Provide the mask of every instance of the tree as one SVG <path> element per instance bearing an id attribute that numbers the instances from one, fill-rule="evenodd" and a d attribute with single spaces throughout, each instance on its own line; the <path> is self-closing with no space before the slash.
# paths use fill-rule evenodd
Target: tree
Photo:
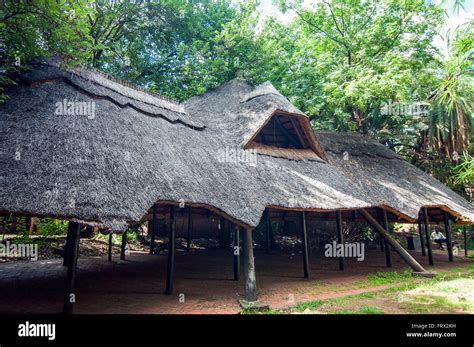
<path id="1" fill-rule="evenodd" d="M 435 92 L 429 97 L 433 104 L 429 116 L 429 141 L 431 146 L 441 155 L 457 162 L 460 154 L 467 154 L 472 133 L 472 116 L 474 88 L 473 60 L 474 56 L 473 48 L 474 44 L 474 20 L 456 29 L 452 34 L 448 32 L 447 43 L 447 56 L 438 55 L 439 73 L 440 77 L 435 82 Z"/>
<path id="2" fill-rule="evenodd" d="M 373 1 L 350 1 L 333 0 L 319 2 L 311 7 L 306 7 L 299 3 L 284 3 L 283 9 L 291 8 L 296 12 L 297 18 L 291 25 L 297 36 L 298 43 L 292 61 L 299 69 L 297 80 L 306 82 L 294 84 L 292 95 L 301 95 L 306 100 L 314 100 L 318 103 L 313 106 L 295 96 L 296 102 L 313 118 L 317 125 L 327 125 L 332 123 L 337 130 L 356 130 L 364 133 L 376 135 L 379 131 L 388 132 L 393 130 L 389 125 L 408 122 L 413 115 L 397 114 L 381 115 L 382 105 L 392 101 L 411 102 L 425 100 L 428 90 L 417 87 L 416 80 L 425 79 L 423 68 L 431 62 L 434 51 L 431 44 L 437 28 L 443 21 L 443 11 L 439 8 L 420 0 L 406 2 L 381 0 Z"/>

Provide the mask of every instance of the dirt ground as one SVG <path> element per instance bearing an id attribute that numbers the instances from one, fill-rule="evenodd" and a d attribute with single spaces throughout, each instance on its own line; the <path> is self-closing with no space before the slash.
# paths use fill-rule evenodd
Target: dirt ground
<path id="1" fill-rule="evenodd" d="M 116 255 L 111 263 L 105 256 L 97 257 L 85 256 L 79 257 L 74 313 L 102 313 L 170 314 L 177 313 L 195 314 L 206 313 L 237 313 L 241 311 L 238 301 L 242 296 L 244 289 L 244 280 L 233 281 L 233 259 L 229 250 L 195 250 L 189 254 L 178 250 L 176 257 L 174 295 L 164 295 L 167 254 L 152 255 L 142 252 L 133 252 L 122 263 Z M 258 299 L 274 308 L 285 308 L 300 302 L 338 297 L 383 289 L 387 284 L 372 286 L 364 284 L 369 274 L 386 271 L 384 254 L 377 250 L 367 250 L 365 261 L 359 262 L 354 258 L 346 259 L 346 271 L 338 271 L 338 258 L 326 258 L 310 254 L 310 280 L 303 278 L 302 254 L 276 251 L 269 255 L 256 249 L 255 253 Z M 61 258 L 34 262 L 24 261 L 0 264 L 0 290 L 2 297 L 0 304 L 0 313 L 59 313 L 62 309 L 66 269 L 62 265 Z M 435 250 L 435 266 L 430 267 L 426 258 L 417 252 L 410 252 L 427 269 L 435 271 L 447 271 L 454 268 L 465 269 L 474 264 L 473 260 L 458 256 L 449 264 L 446 253 Z M 393 271 L 403 270 L 407 266 L 397 254 L 393 253 Z"/>

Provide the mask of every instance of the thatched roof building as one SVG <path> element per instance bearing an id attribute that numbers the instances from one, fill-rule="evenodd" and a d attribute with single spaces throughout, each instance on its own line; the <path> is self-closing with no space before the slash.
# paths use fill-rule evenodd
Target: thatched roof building
<path id="1" fill-rule="evenodd" d="M 65 218 L 91 223 L 98 223 L 117 230 L 144 219 L 155 202 L 180 202 L 208 208 L 239 225 L 252 228 L 258 224 L 265 208 L 293 210 L 327 211 L 382 207 L 389 211 L 391 220 L 416 221 L 421 207 L 430 207 L 434 222 L 439 211 L 447 211 L 457 222 L 474 223 L 474 208 L 466 200 L 373 140 L 357 135 L 312 131 L 309 120 L 269 83 L 254 87 L 244 81 L 234 80 L 180 104 L 87 69 L 62 69 L 57 61 L 48 60 L 35 63 L 32 71 L 23 75 L 19 84 L 8 89 L 10 100 L 0 106 L 1 174 L 0 212 L 7 213 Z"/>

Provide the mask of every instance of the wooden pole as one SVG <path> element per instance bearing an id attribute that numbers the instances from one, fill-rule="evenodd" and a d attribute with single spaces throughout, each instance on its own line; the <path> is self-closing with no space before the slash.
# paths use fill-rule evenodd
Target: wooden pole
<path id="1" fill-rule="evenodd" d="M 382 235 L 378 234 L 379 243 L 380 245 L 380 249 L 382 253 L 385 251 L 384 248 L 384 239 L 380 236 Z"/>
<path id="2" fill-rule="evenodd" d="M 337 211 L 336 212 L 336 218 L 337 236 L 338 242 L 339 244 L 344 245 L 344 241 L 342 223 L 342 214 L 340 210 L 339 210 Z M 343 256 L 339 258 L 339 270 L 343 272 L 345 265 L 345 261 Z"/>
<path id="3" fill-rule="evenodd" d="M 309 278 L 309 268 L 308 251 L 308 247 L 307 228 L 306 217 L 306 213 L 304 210 L 302 213 L 302 250 L 303 256 L 304 274 L 304 278 Z"/>
<path id="4" fill-rule="evenodd" d="M 171 205 L 170 216 L 170 228 L 169 232 L 168 253 L 167 274 L 167 278 L 165 294 L 170 295 L 173 291 L 174 270 L 175 256 L 175 242 L 176 220 L 176 207 Z"/>
<path id="5" fill-rule="evenodd" d="M 429 265 L 433 265 L 434 264 L 432 251 L 432 247 L 430 235 L 429 230 L 429 217 L 427 208 L 423 208 L 424 227 L 428 254 Z"/>
<path id="6" fill-rule="evenodd" d="M 80 236 L 80 224 L 75 222 L 69 222 L 72 231 L 71 234 L 70 247 L 71 251 L 69 257 L 68 255 L 66 280 L 65 293 L 63 307 L 63 314 L 72 314 L 73 310 L 73 305 L 75 302 L 74 290 L 75 286 L 77 267 L 77 262 L 79 246 Z"/>
<path id="7" fill-rule="evenodd" d="M 468 257 L 468 246 L 467 229 L 465 224 L 463 227 L 464 244 L 464 249 L 465 257 Z"/>
<path id="8" fill-rule="evenodd" d="M 225 236 L 224 238 L 225 227 L 224 229 L 225 219 L 222 217 L 220 217 L 219 220 L 218 228 L 219 236 L 219 247 L 220 249 L 224 249 L 225 247 Z"/>
<path id="9" fill-rule="evenodd" d="M 155 203 L 153 206 L 151 229 L 149 232 L 151 232 L 150 243 L 150 247 L 149 254 L 154 254 L 155 238 L 157 226 L 157 207 Z"/>
<path id="10" fill-rule="evenodd" d="M 449 216 L 447 212 L 444 212 L 444 227 L 446 235 L 447 248 L 448 252 L 448 258 L 451 263 L 453 260 L 453 254 L 452 243 L 451 232 L 449 222 Z"/>
<path id="11" fill-rule="evenodd" d="M 68 266 L 68 263 L 71 251 L 71 240 L 75 231 L 75 227 L 74 222 L 68 222 L 68 226 L 67 233 L 66 242 L 64 248 L 63 266 Z"/>
<path id="12" fill-rule="evenodd" d="M 422 219 L 418 218 L 418 229 L 421 246 L 422 256 L 426 256 L 425 239 L 423 235 L 423 232 L 421 224 L 421 220 Z"/>
<path id="13" fill-rule="evenodd" d="M 112 230 L 109 231 L 109 235 L 108 252 L 108 260 L 109 262 L 112 261 Z"/>
<path id="14" fill-rule="evenodd" d="M 2 243 L 6 242 L 5 241 L 5 237 L 7 229 L 7 225 L 10 219 L 10 216 L 5 216 L 3 219 L 3 230 Z"/>
<path id="15" fill-rule="evenodd" d="M 407 251 L 387 232 L 370 214 L 367 210 L 363 209 L 359 209 L 360 212 L 371 226 L 379 232 L 383 237 L 387 239 L 389 244 L 395 249 L 402 259 L 406 261 L 414 271 L 419 272 L 427 272 Z"/>
<path id="16" fill-rule="evenodd" d="M 225 218 L 223 221 L 222 230 L 223 235 L 224 249 L 227 250 L 228 250 L 230 242 L 229 233 L 229 220 L 228 222 Z"/>
<path id="17" fill-rule="evenodd" d="M 121 260 L 125 260 L 126 256 L 126 251 L 127 235 L 127 231 L 125 230 L 122 234 L 121 251 L 120 258 Z"/>
<path id="18" fill-rule="evenodd" d="M 269 215 L 269 211 L 267 208 L 264 212 L 265 216 L 266 234 L 266 240 L 265 238 L 266 244 L 266 253 L 268 254 L 270 253 L 271 245 L 271 235 L 270 237 L 271 231 L 271 223 Z"/>
<path id="19" fill-rule="evenodd" d="M 385 237 L 384 242 L 386 265 L 389 269 L 390 268 L 392 267 L 391 250 L 390 246 L 386 238 Z M 382 209 L 381 214 L 382 212 L 383 221 L 383 225 L 385 229 L 388 233 L 390 232 L 388 218 L 386 209 Z"/>
<path id="20" fill-rule="evenodd" d="M 189 254 L 190 251 L 191 245 L 191 234 L 193 225 L 192 214 L 192 208 L 190 205 L 188 208 L 188 222 L 187 227 L 186 246 L 186 250 Z"/>
<path id="21" fill-rule="evenodd" d="M 239 227 L 237 226 L 236 225 L 234 229 L 233 256 L 234 280 L 239 282 L 240 276 L 240 248 L 239 231 Z"/>
<path id="22" fill-rule="evenodd" d="M 243 232 L 244 263 L 245 289 L 245 299 L 248 301 L 257 301 L 257 293 L 256 280 L 254 258 L 253 250 L 252 233 L 251 229 L 244 229 Z"/>

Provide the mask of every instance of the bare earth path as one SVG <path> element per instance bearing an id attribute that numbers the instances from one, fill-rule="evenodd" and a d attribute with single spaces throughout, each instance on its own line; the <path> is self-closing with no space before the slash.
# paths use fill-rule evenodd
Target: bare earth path
<path id="1" fill-rule="evenodd" d="M 229 251 L 209 250 L 189 253 L 177 252 L 175 274 L 175 294 L 168 296 L 164 295 L 167 255 L 150 255 L 143 253 L 131 253 L 125 262 L 119 262 L 117 256 L 110 264 L 105 257 L 79 257 L 76 291 L 77 301 L 74 313 L 154 313 L 158 314 L 181 313 L 240 313 L 238 301 L 243 292 L 243 278 L 238 282 L 233 281 L 232 257 Z M 337 259 L 330 259 L 310 255 L 311 280 L 302 279 L 302 261 L 301 254 L 278 252 L 268 255 L 256 250 L 256 265 L 259 299 L 274 308 L 283 308 L 298 302 L 336 297 L 381 289 L 385 286 L 362 288 L 356 284 L 366 280 L 368 274 L 386 271 L 384 256 L 379 250 L 366 251 L 366 260 L 360 263 L 354 259 L 346 259 L 346 271 L 339 272 Z M 0 263 L 0 313 L 57 313 L 61 312 L 66 270 L 59 259 L 33 262 Z M 428 267 L 426 258 L 415 252 L 411 252 L 428 270 L 443 271 L 454 268 L 466 268 L 474 262 L 458 255 L 453 263 L 448 262 L 446 254 L 435 251 L 435 267 Z M 397 254 L 393 253 L 393 272 L 407 267 Z"/>

